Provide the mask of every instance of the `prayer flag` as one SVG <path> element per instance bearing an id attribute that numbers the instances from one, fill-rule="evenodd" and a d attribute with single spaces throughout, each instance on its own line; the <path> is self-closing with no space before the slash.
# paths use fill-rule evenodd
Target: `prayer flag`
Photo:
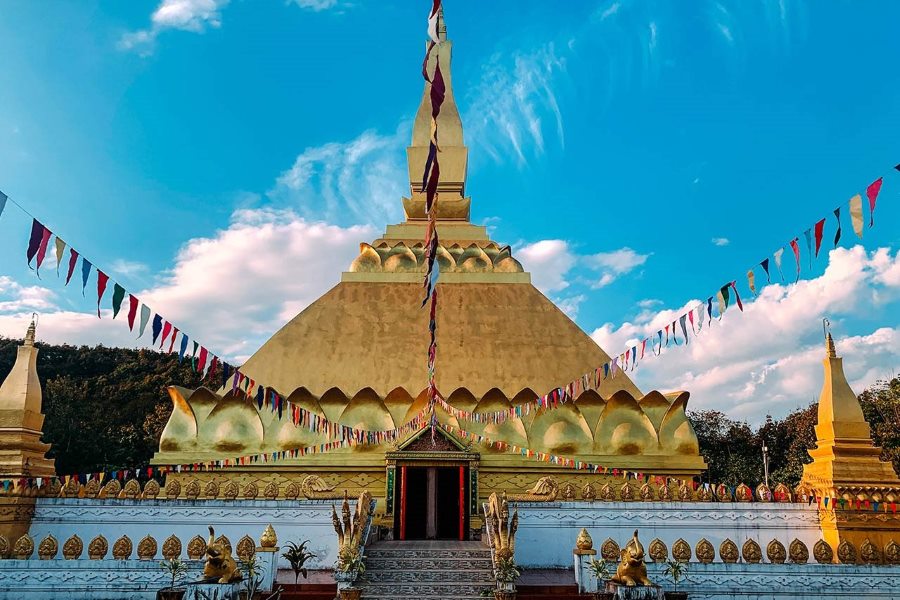
<path id="1" fill-rule="evenodd" d="M 428 18 L 428 35 L 434 44 L 440 44 L 439 33 L 437 28 L 441 5 L 441 0 L 433 0 L 433 6 Z"/>
<path id="2" fill-rule="evenodd" d="M 748 284 L 749 288 L 754 295 L 757 295 L 755 284 L 755 275 L 753 269 L 747 271 Z"/>
<path id="3" fill-rule="evenodd" d="M 836 248 L 841 238 L 841 234 L 842 232 L 841 228 L 840 213 L 840 206 L 833 211 L 837 222 L 837 228 L 834 239 L 834 247 Z"/>
<path id="4" fill-rule="evenodd" d="M 70 254 L 67 275 L 65 285 L 69 285 L 68 284 L 73 274 L 79 255 L 79 253 L 72 248 L 70 248 Z"/>
<path id="5" fill-rule="evenodd" d="M 858 237 L 862 238 L 863 234 L 862 198 L 858 193 L 850 199 L 849 204 L 850 215 L 853 228 Z"/>
<path id="6" fill-rule="evenodd" d="M 800 273 L 800 259 L 799 238 L 795 237 L 790 243 L 790 245 L 795 257 L 797 276 L 796 281 L 799 281 Z"/>
<path id="7" fill-rule="evenodd" d="M 114 290 L 112 298 L 113 318 L 115 319 L 117 315 L 120 311 L 121 307 L 126 291 L 122 286 L 115 282 L 114 286 Z"/>
<path id="8" fill-rule="evenodd" d="M 730 285 L 734 293 L 735 300 L 740 311 L 743 312 L 743 307 L 741 298 L 736 287 L 736 281 L 732 281 Z"/>
<path id="9" fill-rule="evenodd" d="M 97 310 L 98 318 L 102 317 L 101 316 L 100 309 L 100 304 L 108 283 L 109 277 L 104 273 L 101 270 L 97 269 L 97 290 L 98 294 L 97 303 Z"/>
<path id="10" fill-rule="evenodd" d="M 152 345 L 155 345 L 158 338 L 159 338 L 162 328 L 162 318 L 159 314 L 155 314 L 153 318 L 151 329 L 152 333 Z"/>
<path id="11" fill-rule="evenodd" d="M 686 322 L 687 314 L 682 314 L 679 320 L 684 339 L 684 343 L 687 344 L 689 343 L 688 336 L 686 328 Z"/>
<path id="12" fill-rule="evenodd" d="M 44 227 L 37 219 L 33 219 L 32 228 L 26 253 L 28 267 L 31 267 L 31 263 L 37 253 L 43 238 Z"/>
<path id="13" fill-rule="evenodd" d="M 179 330 L 177 327 L 173 327 L 173 331 L 171 336 L 169 348 L 168 349 L 168 353 L 172 353 L 174 349 L 174 345 L 179 332 Z"/>
<path id="14" fill-rule="evenodd" d="M 774 255 L 776 266 L 783 282 L 784 278 L 782 268 L 782 256 L 784 251 L 783 247 L 775 251 Z"/>
<path id="15" fill-rule="evenodd" d="M 138 298 L 131 294 L 129 294 L 129 309 L 127 318 L 130 331 L 133 331 L 135 319 L 139 302 Z"/>
<path id="16" fill-rule="evenodd" d="M 139 328 L 139 333 L 138 338 L 142 337 L 145 331 L 147 325 L 149 321 L 151 314 L 151 309 L 147 305 L 143 304 L 141 307 L 140 323 Z"/>
<path id="17" fill-rule="evenodd" d="M 182 336 L 179 353 L 179 362 L 182 361 L 186 351 L 188 342 L 188 337 L 182 331 Z"/>
<path id="18" fill-rule="evenodd" d="M 819 253 L 823 237 L 824 228 L 825 222 L 825 217 L 815 224 L 815 256 L 817 257 Z"/>
<path id="19" fill-rule="evenodd" d="M 82 272 L 83 292 L 84 296 L 86 287 L 92 267 L 92 265 L 86 258 L 82 257 Z"/>
<path id="20" fill-rule="evenodd" d="M 882 186 L 883 178 L 880 177 L 869 185 L 866 190 L 866 194 L 869 201 L 870 215 L 870 229 L 874 224 L 874 212 L 878 195 Z"/>
<path id="21" fill-rule="evenodd" d="M 2 192 L 0 192 L 0 216 L 2 216 L 2 214 L 5 208 L 8 198 L 9 197 Z"/>
<path id="22" fill-rule="evenodd" d="M 172 324 L 166 320 L 163 325 L 162 335 L 159 348 L 162 349 L 172 330 Z"/>
<path id="23" fill-rule="evenodd" d="M 56 235 L 55 242 L 55 254 L 57 263 L 56 268 L 58 277 L 59 275 L 59 269 L 62 262 L 63 257 L 66 243 L 57 236 Z"/>

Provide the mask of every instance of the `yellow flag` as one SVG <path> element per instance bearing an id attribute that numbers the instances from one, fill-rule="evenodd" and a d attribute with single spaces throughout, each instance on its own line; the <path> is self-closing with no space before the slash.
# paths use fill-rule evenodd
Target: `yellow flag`
<path id="1" fill-rule="evenodd" d="M 851 219 L 853 228 L 858 237 L 862 239 L 863 233 L 862 199 L 861 195 L 857 194 L 850 199 L 849 203 Z"/>
<path id="2" fill-rule="evenodd" d="M 752 269 L 747 271 L 747 276 L 748 280 L 749 288 L 754 295 L 757 295 L 755 284 L 755 275 Z"/>

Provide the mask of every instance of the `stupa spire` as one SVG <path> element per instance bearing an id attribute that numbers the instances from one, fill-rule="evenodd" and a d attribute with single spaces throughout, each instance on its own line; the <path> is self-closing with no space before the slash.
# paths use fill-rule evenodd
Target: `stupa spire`
<path id="1" fill-rule="evenodd" d="M 40 441 L 44 417 L 41 413 L 42 391 L 36 368 L 38 350 L 35 346 L 36 324 L 32 318 L 22 345 L 18 348 L 16 362 L 0 387 L 0 475 L 7 477 L 15 476 L 34 477 L 50 476 L 55 474 L 54 461 L 45 458 L 45 453 L 51 446 Z"/>
<path id="2" fill-rule="evenodd" d="M 445 95 L 437 121 L 439 136 L 438 143 L 440 150 L 440 174 L 438 190 L 440 197 L 437 207 L 437 217 L 441 220 L 469 221 L 470 199 L 465 197 L 465 190 L 468 150 L 464 143 L 462 123 L 454 95 L 451 72 L 452 41 L 448 40 L 443 8 L 438 13 L 437 29 L 439 43 L 430 50 L 425 66 L 426 71 L 432 78 L 438 66 L 445 84 Z M 423 184 L 423 174 L 432 133 L 431 128 L 432 115 L 431 84 L 426 81 L 413 126 L 411 145 L 407 149 L 410 197 L 402 199 L 407 220 L 425 220 Z M 426 42 L 426 50 L 433 41 L 429 38 Z"/>

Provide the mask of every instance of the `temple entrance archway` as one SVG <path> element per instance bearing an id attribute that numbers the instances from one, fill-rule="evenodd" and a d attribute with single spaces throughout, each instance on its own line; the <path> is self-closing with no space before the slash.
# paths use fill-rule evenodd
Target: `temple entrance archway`
<path id="1" fill-rule="evenodd" d="M 393 520 L 393 540 L 468 540 L 471 516 L 477 513 L 477 474 L 480 455 L 468 452 L 460 443 L 440 432 L 433 437 L 423 434 L 425 429 L 405 443 L 395 452 L 387 453 L 387 513 Z"/>

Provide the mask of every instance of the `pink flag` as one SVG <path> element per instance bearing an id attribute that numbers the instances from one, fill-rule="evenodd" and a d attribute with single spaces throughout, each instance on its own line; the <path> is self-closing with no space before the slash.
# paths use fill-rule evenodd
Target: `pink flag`
<path id="1" fill-rule="evenodd" d="M 872 183 L 866 188 L 866 195 L 869 201 L 870 213 L 870 228 L 874 225 L 874 212 L 878 195 L 882 186 L 883 178 L 880 177 Z"/>
<path id="2" fill-rule="evenodd" d="M 794 238 L 790 243 L 791 248 L 795 256 L 797 275 L 797 281 L 799 281 L 800 273 L 800 251 L 798 242 L 799 238 Z"/>

